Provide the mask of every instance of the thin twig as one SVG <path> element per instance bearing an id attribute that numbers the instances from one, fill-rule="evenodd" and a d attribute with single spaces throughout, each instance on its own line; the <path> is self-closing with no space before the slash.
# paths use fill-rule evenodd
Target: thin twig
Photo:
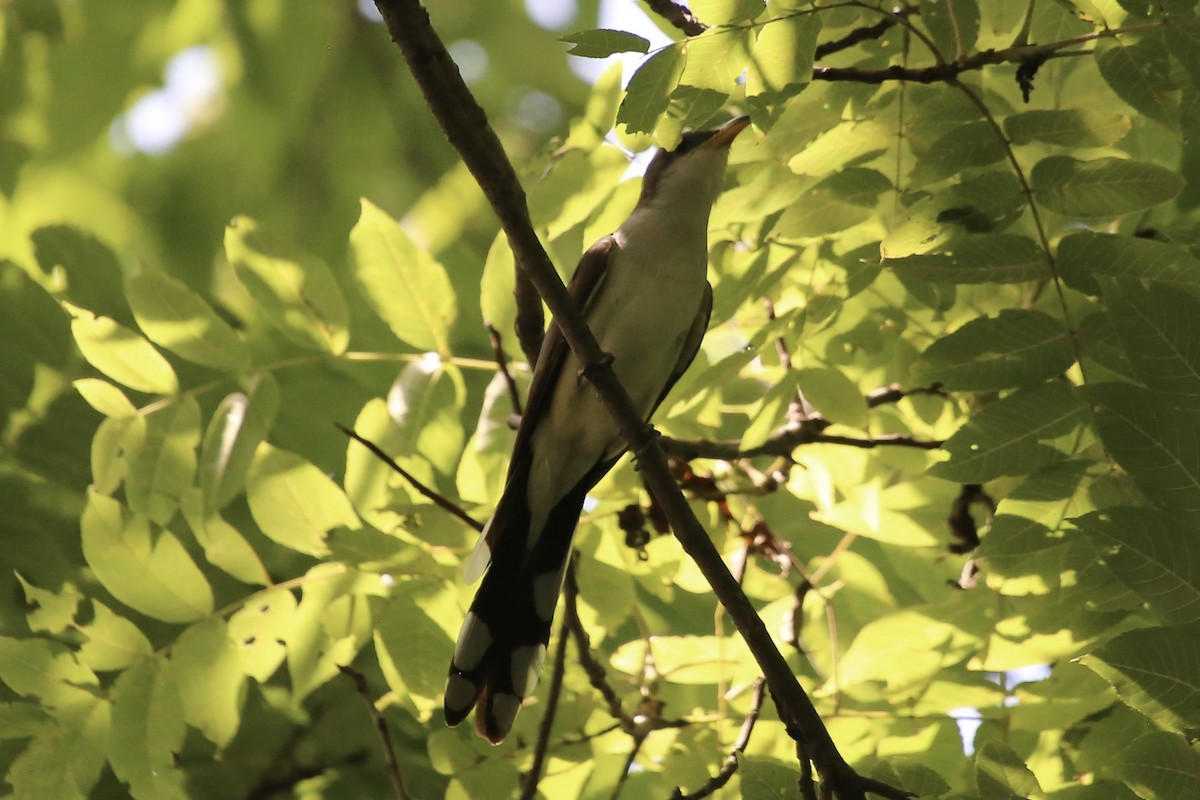
<path id="1" fill-rule="evenodd" d="M 896 25 L 899 20 L 894 18 L 886 18 L 873 25 L 855 29 L 839 39 L 819 44 L 814 51 L 814 59 L 818 60 L 851 47 L 860 43 L 880 38 L 892 27 Z M 916 13 L 916 9 L 900 8 L 890 12 L 896 17 L 901 17 Z"/>
<path id="2" fill-rule="evenodd" d="M 539 723 L 532 763 L 526 775 L 520 798 L 524 800 L 532 800 L 536 797 L 538 786 L 549 748 L 549 741 L 561 695 L 565 670 L 566 645 L 569 638 L 564 620 L 559 627 L 559 637 L 556 645 L 545 711 Z"/>
<path id="3" fill-rule="evenodd" d="M 376 707 L 369 690 L 365 676 L 349 666 L 339 665 L 338 670 L 353 681 L 358 694 L 362 697 L 374 726 L 379 734 L 387 767 L 387 771 L 392 783 L 396 800 L 409 800 L 405 790 L 394 746 L 386 722 Z"/>
<path id="4" fill-rule="evenodd" d="M 470 517 L 462 508 L 435 491 L 427 487 L 401 466 L 377 445 L 369 440 L 361 436 L 352 429 L 335 422 L 334 425 L 347 436 L 361 444 L 406 480 L 422 495 L 429 499 L 435 504 L 461 520 L 476 531 L 482 532 L 483 524 Z"/>
<path id="5" fill-rule="evenodd" d="M 604 667 L 593 657 L 590 639 L 577 613 L 578 584 L 575 557 L 568 564 L 564 587 L 563 625 L 575 641 L 579 662 L 587 675 L 591 684 L 602 696 L 612 717 L 617 720 L 623 730 L 632 734 L 638 726 L 632 717 L 624 710 L 621 700 L 616 691 L 609 682 Z"/>
<path id="6" fill-rule="evenodd" d="M 662 436 L 661 443 L 662 449 L 671 456 L 686 461 L 701 458 L 729 461 L 766 455 L 787 456 L 800 446 L 819 443 L 843 445 L 866 449 L 871 449 L 882 446 L 896 446 L 932 450 L 940 448 L 945 444 L 943 440 L 921 440 L 908 436 L 896 434 L 885 434 L 869 438 L 830 435 L 822 432 L 832 424 L 818 417 L 812 417 L 798 424 L 785 425 L 775 434 L 761 444 L 751 448 L 742 449 L 740 440 L 680 440 Z"/>
<path id="7" fill-rule="evenodd" d="M 513 413 L 519 418 L 523 414 L 520 395 L 515 381 L 508 367 L 507 358 L 504 351 L 500 332 L 490 323 L 486 323 L 485 326 L 488 333 L 497 367 L 506 383 Z"/>
<path id="8" fill-rule="evenodd" d="M 673 800 L 698 800 L 710 796 L 725 786 L 738 768 L 738 756 L 745 751 L 760 714 L 765 695 L 765 678 L 759 677 L 755 682 L 750 707 L 744 720 L 737 739 L 719 772 L 694 792 L 685 795 L 678 787 L 672 796 Z"/>

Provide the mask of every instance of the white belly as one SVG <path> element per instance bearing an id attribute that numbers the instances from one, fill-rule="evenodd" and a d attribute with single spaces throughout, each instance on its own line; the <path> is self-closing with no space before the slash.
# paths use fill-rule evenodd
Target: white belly
<path id="1" fill-rule="evenodd" d="M 613 370 L 644 418 L 648 417 L 676 366 L 685 340 L 700 309 L 705 288 L 707 254 L 704 233 L 700 234 L 698 247 L 647 250 L 639 246 L 642 236 L 625 236 L 618 230 L 617 239 L 622 248 L 613 259 L 606 275 L 588 306 L 586 319 L 603 350 L 613 355 Z M 545 513 L 599 461 L 617 456 L 624 448 L 623 437 L 594 389 L 579 376 L 581 364 L 573 352 L 568 355 L 544 419 L 533 435 L 533 461 L 529 486 L 529 506 L 536 516 Z M 539 531 L 543 520 L 534 518 L 531 528 Z"/>

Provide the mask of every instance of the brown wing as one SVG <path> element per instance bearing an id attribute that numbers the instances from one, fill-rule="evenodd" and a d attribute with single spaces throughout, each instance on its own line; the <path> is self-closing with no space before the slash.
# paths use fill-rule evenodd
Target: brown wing
<path id="1" fill-rule="evenodd" d="M 710 320 L 713 302 L 711 285 L 706 282 L 704 294 L 702 300 L 701 306 L 685 339 L 677 362 L 669 378 L 651 411 L 651 416 L 696 357 L 705 334 Z"/>
<path id="2" fill-rule="evenodd" d="M 468 559 L 466 571 L 469 579 L 477 577 L 490 560 L 497 545 L 497 538 L 505 527 L 503 522 L 514 511 L 509 507 L 519 499 L 523 504 L 523 489 L 515 492 L 509 490 L 526 480 L 532 456 L 531 443 L 533 432 L 545 413 L 554 387 L 570 349 L 556 321 L 552 319 L 547 329 L 534 373 L 530 390 L 513 449 L 506 480 L 506 487 L 492 520 L 472 557 Z M 568 285 L 568 290 L 579 308 L 586 314 L 590 301 L 607 272 L 607 268 L 617 246 L 614 236 L 608 235 L 596 242 L 584 253 Z"/>

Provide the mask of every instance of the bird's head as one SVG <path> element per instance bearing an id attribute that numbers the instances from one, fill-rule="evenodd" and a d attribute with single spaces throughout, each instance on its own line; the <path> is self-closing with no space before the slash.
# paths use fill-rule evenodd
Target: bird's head
<path id="1" fill-rule="evenodd" d="M 705 217 L 721 190 L 731 142 L 751 123 L 748 116 L 738 116 L 716 129 L 684 133 L 680 142 L 673 150 L 660 150 L 653 158 L 644 175 L 639 207 L 676 208 L 681 209 L 698 208 L 703 209 Z"/>

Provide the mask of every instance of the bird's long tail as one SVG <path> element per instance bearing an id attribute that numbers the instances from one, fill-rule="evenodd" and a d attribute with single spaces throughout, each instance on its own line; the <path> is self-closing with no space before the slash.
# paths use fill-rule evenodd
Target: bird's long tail
<path id="1" fill-rule="evenodd" d="M 486 542 L 491 545 L 491 563 L 466 617 L 456 645 L 444 695 L 444 713 L 448 725 L 458 725 L 475 706 L 477 731 L 494 744 L 501 742 L 509 732 L 524 699 L 535 691 L 547 649 L 553 616 L 571 548 L 571 542 L 590 483 L 585 480 L 568 492 L 552 509 L 540 531 L 532 531 L 524 479 L 511 481 L 488 529 Z"/>

